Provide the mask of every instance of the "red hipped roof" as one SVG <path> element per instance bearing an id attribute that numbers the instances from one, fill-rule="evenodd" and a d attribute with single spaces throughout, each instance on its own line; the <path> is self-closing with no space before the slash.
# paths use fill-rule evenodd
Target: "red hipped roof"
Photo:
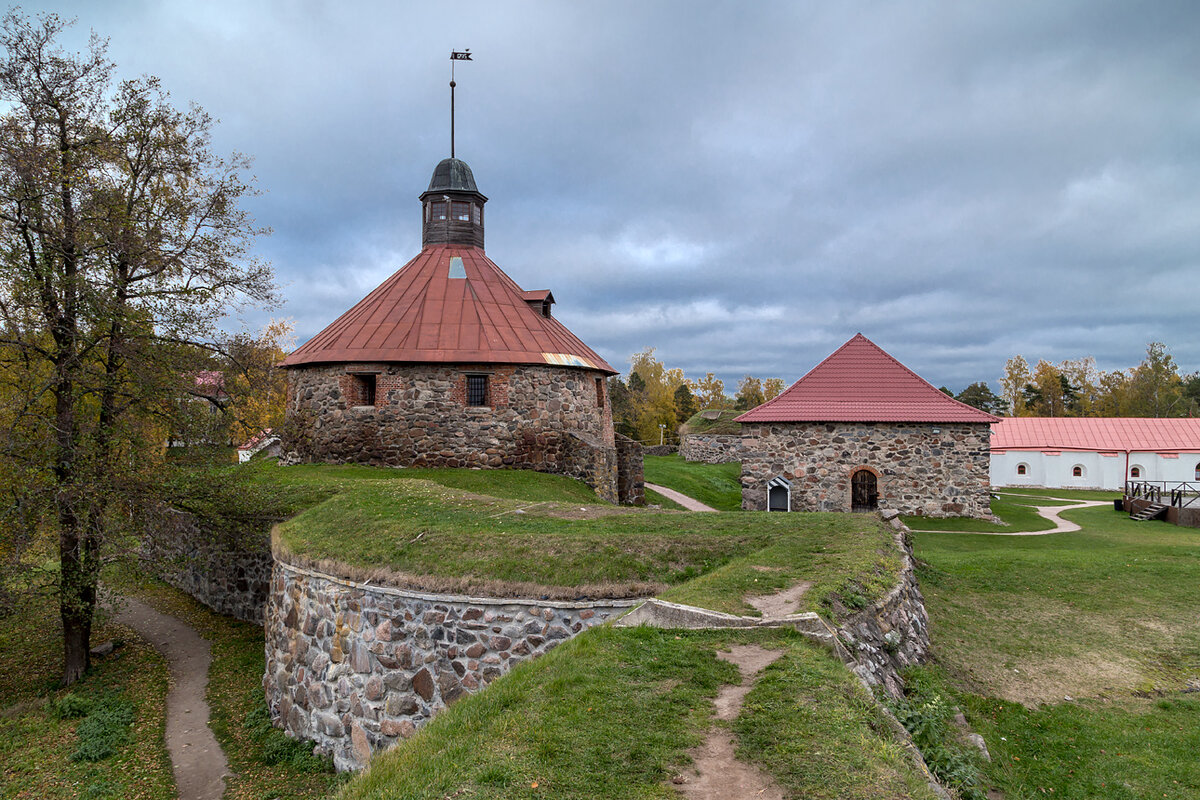
<path id="1" fill-rule="evenodd" d="M 1139 452 L 1200 452 L 1200 419 L 1184 418 L 1167 419 L 1157 418 L 1053 418 L 1018 417 L 1002 419 L 992 426 L 991 449 L 1041 450 L 1051 448 L 1057 450 Z"/>
<path id="2" fill-rule="evenodd" d="M 531 307 L 523 290 L 478 248 L 452 245 L 430 245 L 345 314 L 288 356 L 282 363 L 285 368 L 308 364 L 375 361 L 386 362 L 544 364 L 589 368 L 616 374 L 612 367 L 553 317 L 546 317 Z"/>
<path id="3" fill-rule="evenodd" d="M 935 388 L 859 333 L 778 396 L 736 418 L 738 422 L 863 422 L 992 423 L 998 418 L 953 399 Z"/>

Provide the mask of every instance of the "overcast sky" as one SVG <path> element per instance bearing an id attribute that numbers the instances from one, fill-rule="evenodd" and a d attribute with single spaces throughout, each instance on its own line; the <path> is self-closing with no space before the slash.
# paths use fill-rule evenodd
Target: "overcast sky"
<path id="1" fill-rule="evenodd" d="M 420 251 L 420 195 L 438 161 L 449 155 L 449 52 L 470 47 L 476 60 L 458 65 L 457 155 L 470 165 L 487 203 L 487 252 L 521 287 L 553 289 L 556 316 L 620 370 L 644 346 L 694 378 L 712 369 L 731 386 L 744 373 L 795 380 L 858 331 L 939 386 L 998 379 L 1011 354 L 1054 361 L 1093 355 L 1102 370 L 1133 366 L 1153 339 L 1166 342 L 1184 372 L 1200 368 L 1200 3 L 1184 2 L 714 2 L 399 2 L 67 0 L 23 6 L 79 18 L 68 44 L 82 48 L 89 28 L 108 38 L 121 75 L 157 74 L 179 102 L 195 101 L 219 119 L 215 149 L 251 154 L 262 195 L 249 204 L 258 222 L 275 230 L 257 249 L 276 271 L 300 342 L 312 336 Z M 250 310 L 244 322 L 256 327 L 273 315 Z"/>

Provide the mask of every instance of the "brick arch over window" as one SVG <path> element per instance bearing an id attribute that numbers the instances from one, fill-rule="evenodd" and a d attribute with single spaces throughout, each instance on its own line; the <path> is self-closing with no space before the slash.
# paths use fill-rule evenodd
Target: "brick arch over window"
<path id="1" fill-rule="evenodd" d="M 882 473 L 874 467 L 864 464 L 860 464 L 849 468 L 847 472 L 847 478 L 860 471 L 866 471 L 872 473 L 878 481 L 882 479 Z"/>

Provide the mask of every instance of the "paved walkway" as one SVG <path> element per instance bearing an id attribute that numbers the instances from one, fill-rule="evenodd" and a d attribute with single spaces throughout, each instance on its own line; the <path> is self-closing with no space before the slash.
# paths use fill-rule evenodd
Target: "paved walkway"
<path id="1" fill-rule="evenodd" d="M 209 642 L 183 621 L 164 614 L 133 598 L 123 597 L 115 620 L 134 629 L 164 655 L 168 662 L 171 686 L 166 703 L 166 740 L 180 800 L 220 800 L 224 792 L 226 776 L 230 774 L 225 756 L 209 726 L 209 708 L 204 698 L 211 658 Z"/>
<path id="2" fill-rule="evenodd" d="M 1037 506 L 1033 509 L 1041 516 L 1056 524 L 1053 529 L 1034 531 L 948 531 L 914 530 L 918 533 L 969 533 L 979 535 L 1018 536 L 1037 536 L 1063 532 L 1071 532 L 1080 530 L 1082 526 L 1064 519 L 1060 516 L 1060 512 L 1089 507 L 1110 505 L 1112 501 L 1083 501 L 1071 505 L 1063 506 Z M 1055 499 L 1070 500 L 1070 498 L 1046 498 Z"/>
<path id="3" fill-rule="evenodd" d="M 649 483 L 645 483 L 645 488 L 652 490 L 669 499 L 679 504 L 689 511 L 708 512 L 718 512 L 718 510 L 696 500 L 672 489 L 665 487 Z"/>

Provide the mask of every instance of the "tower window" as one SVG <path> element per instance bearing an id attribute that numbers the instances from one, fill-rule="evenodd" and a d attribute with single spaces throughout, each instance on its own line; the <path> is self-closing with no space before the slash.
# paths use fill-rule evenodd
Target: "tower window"
<path id="1" fill-rule="evenodd" d="M 376 374 L 360 374 L 354 376 L 354 385 L 355 395 L 352 399 L 353 405 L 358 407 L 373 406 L 376 404 Z"/>
<path id="2" fill-rule="evenodd" d="M 595 378 L 596 398 L 596 404 L 598 408 L 604 408 L 604 382 L 602 378 Z"/>
<path id="3" fill-rule="evenodd" d="M 473 207 L 473 220 L 475 225 L 481 225 L 481 206 L 476 203 Z"/>
<path id="4" fill-rule="evenodd" d="M 440 221 L 447 219 L 447 203 L 444 201 L 434 201 L 431 203 L 432 215 L 432 219 Z"/>
<path id="5" fill-rule="evenodd" d="M 472 204 L 468 202 L 453 201 L 452 206 L 452 215 L 454 220 L 461 221 L 470 221 L 471 217 L 471 208 Z"/>
<path id="6" fill-rule="evenodd" d="M 487 406 L 488 382 L 488 375 L 467 375 L 466 378 L 467 383 L 466 388 L 466 401 L 468 406 Z"/>

